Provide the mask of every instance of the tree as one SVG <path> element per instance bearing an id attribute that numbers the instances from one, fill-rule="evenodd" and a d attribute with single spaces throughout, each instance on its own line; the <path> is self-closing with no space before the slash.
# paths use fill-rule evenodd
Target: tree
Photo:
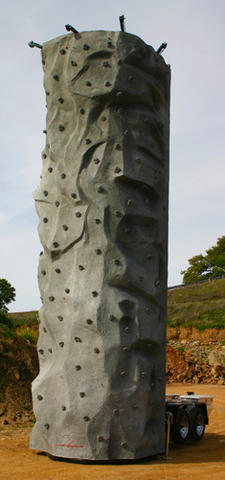
<path id="1" fill-rule="evenodd" d="M 13 301 L 15 300 L 16 295 L 16 291 L 14 287 L 12 287 L 10 283 L 5 279 L 0 279 L 0 312 L 7 312 L 8 310 L 7 305 Z"/>
<path id="2" fill-rule="evenodd" d="M 187 270 L 180 271 L 183 276 L 183 283 L 187 284 L 201 280 L 205 279 L 214 278 L 220 276 L 225 275 L 225 235 L 217 239 L 217 244 L 207 250 L 205 256 L 201 254 L 195 256 L 188 260 L 190 265 Z"/>

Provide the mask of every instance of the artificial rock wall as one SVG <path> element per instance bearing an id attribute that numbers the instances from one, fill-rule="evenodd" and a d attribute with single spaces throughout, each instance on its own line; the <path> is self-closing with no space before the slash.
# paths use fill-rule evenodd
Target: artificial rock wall
<path id="1" fill-rule="evenodd" d="M 136 36 L 121 32 L 94 31 L 82 33 L 79 40 L 71 33 L 44 43 L 42 51 L 47 108 L 46 145 L 43 152 L 43 170 L 40 185 L 34 194 L 39 220 L 39 233 L 43 248 L 39 265 L 39 284 L 43 305 L 40 311 L 40 331 L 38 343 L 40 373 L 33 383 L 33 398 L 36 423 L 30 438 L 30 448 L 46 451 L 56 457 L 84 460 L 136 459 L 164 451 L 164 413 L 166 301 L 168 186 L 168 151 L 170 70 L 160 55 Z"/>

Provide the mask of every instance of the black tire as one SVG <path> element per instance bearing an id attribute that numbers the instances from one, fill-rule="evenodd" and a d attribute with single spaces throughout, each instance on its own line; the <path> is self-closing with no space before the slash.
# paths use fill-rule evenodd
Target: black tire
<path id="1" fill-rule="evenodd" d="M 189 436 L 190 440 L 195 441 L 200 441 L 204 434 L 205 428 L 205 416 L 203 411 L 199 408 L 194 408 L 189 411 L 190 422 L 190 429 Z"/>
<path id="2" fill-rule="evenodd" d="M 188 413 L 183 409 L 179 409 L 177 413 L 174 427 L 171 433 L 171 436 L 174 443 L 179 444 L 184 444 L 188 440 L 190 428 L 190 421 Z"/>

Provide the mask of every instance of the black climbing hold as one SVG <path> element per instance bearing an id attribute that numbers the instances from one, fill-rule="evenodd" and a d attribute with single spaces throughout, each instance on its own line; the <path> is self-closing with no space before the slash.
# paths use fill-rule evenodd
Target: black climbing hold
<path id="1" fill-rule="evenodd" d="M 84 50 L 89 50 L 90 48 L 91 47 L 87 44 L 84 44 L 83 47 Z"/>
<path id="2" fill-rule="evenodd" d="M 43 152 L 42 156 L 45 160 L 47 157 L 48 156 L 44 153 Z"/>
<path id="3" fill-rule="evenodd" d="M 109 86 L 113 85 L 108 81 L 106 81 L 105 84 L 105 86 L 109 87 Z"/>
<path id="4" fill-rule="evenodd" d="M 43 396 L 41 395 L 37 395 L 37 398 L 40 402 L 43 398 Z"/>
<path id="5" fill-rule="evenodd" d="M 66 294 L 70 293 L 70 289 L 66 288 L 65 291 L 65 293 L 68 293 Z"/>
<path id="6" fill-rule="evenodd" d="M 99 249 L 96 249 L 95 251 L 96 255 L 99 255 L 103 252 Z"/>
<path id="7" fill-rule="evenodd" d="M 119 259 L 115 259 L 114 262 L 115 265 L 120 265 L 120 260 Z"/>
<path id="8" fill-rule="evenodd" d="M 97 218 L 98 219 L 95 219 L 96 224 L 101 224 L 101 220 Z"/>
<path id="9" fill-rule="evenodd" d="M 58 201 L 55 202 L 56 207 L 58 207 L 60 204 L 60 202 Z"/>
<path id="10" fill-rule="evenodd" d="M 82 367 L 80 365 L 76 365 L 75 368 L 77 371 L 81 370 Z"/>
<path id="11" fill-rule="evenodd" d="M 68 230 L 68 226 L 67 225 L 63 225 L 62 227 L 66 232 Z"/>
<path id="12" fill-rule="evenodd" d="M 43 349 L 39 349 L 38 351 L 42 356 L 44 354 L 44 350 Z"/>
<path id="13" fill-rule="evenodd" d="M 74 338 L 75 342 L 80 343 L 82 342 L 81 338 L 77 337 Z"/>
<path id="14" fill-rule="evenodd" d="M 60 102 L 62 104 L 64 101 L 63 97 L 58 97 L 59 104 Z"/>
<path id="15" fill-rule="evenodd" d="M 101 161 L 97 158 L 95 158 L 94 161 L 95 164 L 97 164 Z"/>
<path id="16" fill-rule="evenodd" d="M 47 134 L 47 130 L 43 130 L 43 133 L 46 134 Z"/>
<path id="17" fill-rule="evenodd" d="M 60 341 L 62 342 L 59 342 L 60 347 L 63 348 L 64 346 L 64 342 Z"/>
<path id="18" fill-rule="evenodd" d="M 86 320 L 87 324 L 91 325 L 93 322 L 91 319 L 88 319 Z"/>
<path id="19" fill-rule="evenodd" d="M 85 110 L 82 108 L 80 108 L 80 113 L 83 114 L 85 113 Z"/>
<path id="20" fill-rule="evenodd" d="M 64 173 L 61 174 L 61 179 L 65 179 L 66 178 L 66 174 Z"/>
<path id="21" fill-rule="evenodd" d="M 86 422 L 87 422 L 91 419 L 87 416 L 86 416 L 82 418 L 84 419 L 83 420 Z"/>
<path id="22" fill-rule="evenodd" d="M 46 271 L 44 270 L 42 270 L 41 273 L 42 275 L 46 275 Z"/>
<path id="23" fill-rule="evenodd" d="M 110 63 L 108 61 L 104 61 L 103 64 L 104 67 L 111 67 Z"/>
<path id="24" fill-rule="evenodd" d="M 84 270 L 84 267 L 81 265 L 79 265 L 79 269 L 80 271 Z"/>
<path id="25" fill-rule="evenodd" d="M 48 222 L 48 218 L 46 217 L 44 217 L 43 220 L 44 223 L 47 223 Z"/>
<path id="26" fill-rule="evenodd" d="M 75 199 L 76 197 L 77 199 L 77 197 L 76 193 L 72 193 L 71 196 L 71 197 Z"/>
<path id="27" fill-rule="evenodd" d="M 64 55 L 65 53 L 66 55 L 66 50 L 62 48 L 60 51 L 60 54 Z"/>
<path id="28" fill-rule="evenodd" d="M 105 191 L 104 187 L 103 186 L 99 186 L 97 190 L 99 194 L 100 193 L 104 193 Z"/>
<path id="29" fill-rule="evenodd" d="M 119 414 L 119 410 L 117 409 L 113 409 L 113 415 L 117 416 Z"/>
<path id="30" fill-rule="evenodd" d="M 91 86 L 92 85 L 90 81 L 86 81 L 86 86 Z"/>
<path id="31" fill-rule="evenodd" d="M 57 318 L 59 321 L 63 321 L 63 316 L 59 316 L 61 315 L 57 316 Z"/>
<path id="32" fill-rule="evenodd" d="M 50 296 L 49 299 L 49 301 L 52 301 L 50 302 L 54 301 L 55 297 L 54 296 Z"/>
<path id="33" fill-rule="evenodd" d="M 60 130 L 58 131 L 64 131 L 65 129 L 64 125 L 59 125 L 58 129 Z"/>
<path id="34" fill-rule="evenodd" d="M 97 297 L 98 296 L 98 292 L 96 291 L 92 291 L 92 295 L 93 297 Z"/>
<path id="35" fill-rule="evenodd" d="M 86 140 L 86 144 L 90 144 L 91 142 L 91 141 L 88 137 Z"/>
<path id="36" fill-rule="evenodd" d="M 100 351 L 98 348 L 94 348 L 94 352 L 97 354 L 101 352 Z"/>
<path id="37" fill-rule="evenodd" d="M 49 424 L 45 424 L 44 426 L 46 429 L 47 431 L 50 427 L 50 425 Z"/>
<path id="38" fill-rule="evenodd" d="M 99 442 L 104 442 L 104 437 L 103 436 L 99 436 L 98 439 Z"/>
<path id="39" fill-rule="evenodd" d="M 81 212 L 76 212 L 75 214 L 77 218 L 78 216 L 78 218 L 82 216 Z"/>
<path id="40" fill-rule="evenodd" d="M 61 409 L 64 411 L 66 411 L 66 406 L 62 405 Z"/>
<path id="41" fill-rule="evenodd" d="M 80 397 L 83 398 L 85 397 L 85 392 L 80 392 Z"/>
<path id="42" fill-rule="evenodd" d="M 125 333 L 129 333 L 129 327 L 125 327 L 124 330 Z"/>
<path id="43" fill-rule="evenodd" d="M 44 196 L 48 196 L 48 191 L 46 190 L 44 190 L 43 194 L 44 192 Z"/>
<path id="44" fill-rule="evenodd" d="M 56 74 L 54 74 L 53 77 L 54 80 L 58 81 L 59 80 L 59 76 Z"/>
<path id="45" fill-rule="evenodd" d="M 61 274 L 61 271 L 58 267 L 57 269 L 56 267 L 55 272 L 59 274 L 60 272 Z"/>
<path id="46" fill-rule="evenodd" d="M 53 242 L 53 247 L 55 248 L 59 247 L 59 243 L 57 242 Z"/>
<path id="47" fill-rule="evenodd" d="M 116 173 L 120 173 L 121 172 L 121 168 L 117 166 L 114 171 Z"/>
<path id="48" fill-rule="evenodd" d="M 74 67 L 77 66 L 77 62 L 75 61 L 71 61 L 71 65 Z"/>
<path id="49" fill-rule="evenodd" d="M 49 173 L 52 173 L 53 169 L 54 168 L 50 167 L 48 169 Z"/>
<path id="50" fill-rule="evenodd" d="M 52 353 L 52 348 L 50 348 L 48 349 L 49 353 Z"/>

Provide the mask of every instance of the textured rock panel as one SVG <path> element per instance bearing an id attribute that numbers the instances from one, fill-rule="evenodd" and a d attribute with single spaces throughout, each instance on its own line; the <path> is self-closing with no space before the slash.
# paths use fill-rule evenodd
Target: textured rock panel
<path id="1" fill-rule="evenodd" d="M 39 219 L 39 234 L 44 250 L 39 262 L 39 283 L 43 304 L 40 313 L 40 331 L 38 345 L 40 373 L 33 383 L 33 402 L 37 422 L 31 434 L 30 447 L 48 452 L 53 456 L 84 460 L 135 459 L 164 452 L 164 409 L 167 245 L 168 148 L 170 71 L 161 56 L 137 37 L 126 33 L 98 31 L 83 33 L 78 41 L 73 34 L 65 35 L 45 43 L 42 51 L 45 76 L 44 83 L 48 108 L 46 146 L 43 152 L 43 170 L 41 182 L 34 195 Z"/>

